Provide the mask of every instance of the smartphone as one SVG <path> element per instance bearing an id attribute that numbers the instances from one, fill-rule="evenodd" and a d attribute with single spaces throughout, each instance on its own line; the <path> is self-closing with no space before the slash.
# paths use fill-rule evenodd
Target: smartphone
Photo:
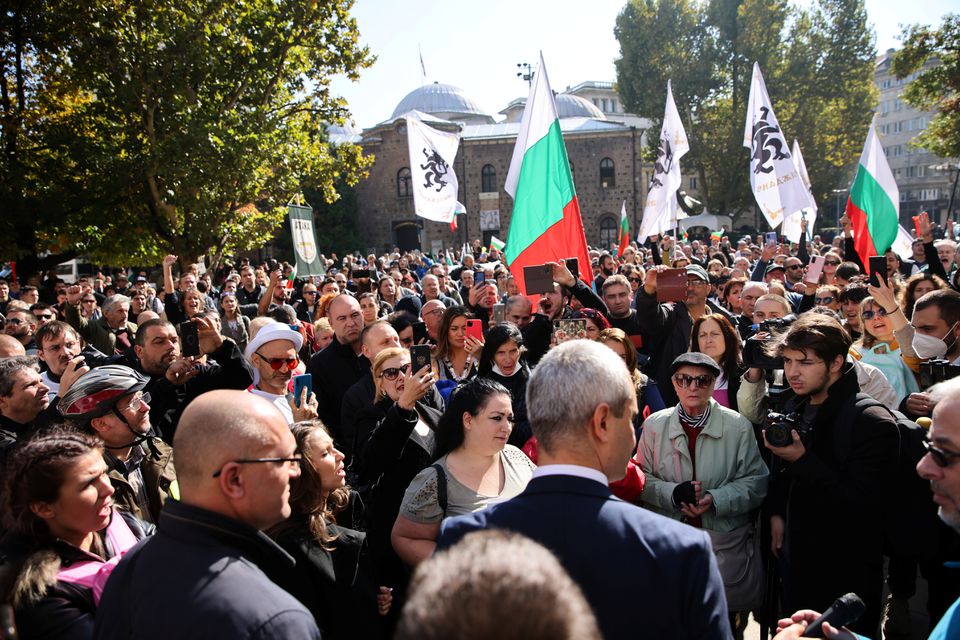
<path id="1" fill-rule="evenodd" d="M 300 407 L 300 400 L 302 392 L 305 387 L 308 391 L 307 399 L 312 391 L 312 374 L 306 372 L 305 374 L 294 376 L 293 380 L 294 386 L 294 401 L 297 407 Z"/>
<path id="2" fill-rule="evenodd" d="M 574 257 L 565 260 L 565 264 L 567 268 L 572 274 L 576 279 L 579 279 L 580 275 L 578 258 Z"/>
<path id="3" fill-rule="evenodd" d="M 466 335 L 477 340 L 483 340 L 483 324 L 481 320 L 477 319 L 468 319 L 466 322 Z"/>
<path id="4" fill-rule="evenodd" d="M 874 286 L 879 286 L 879 280 L 881 276 L 885 284 L 888 278 L 887 265 L 885 256 L 872 256 L 869 258 L 870 280 L 870 284 Z"/>
<path id="5" fill-rule="evenodd" d="M 268 268 L 268 272 L 272 272 L 278 269 L 278 263 L 276 259 L 270 258 L 267 262 Z"/>
<path id="6" fill-rule="evenodd" d="M 777 232 L 767 232 L 764 234 L 765 240 L 765 244 L 768 246 L 772 246 L 777 244 L 778 238 Z"/>
<path id="7" fill-rule="evenodd" d="M 409 348 L 411 359 L 411 373 L 416 373 L 425 367 L 429 367 L 431 364 L 431 353 L 429 345 L 415 345 Z"/>
<path id="8" fill-rule="evenodd" d="M 540 265 L 524 266 L 523 273 L 526 295 L 549 293 L 555 292 L 552 273 L 552 269 L 549 264 Z"/>
<path id="9" fill-rule="evenodd" d="M 481 269 L 474 272 L 474 284 L 475 286 L 485 282 L 486 275 L 484 271 Z"/>
<path id="10" fill-rule="evenodd" d="M 498 303 L 493 305 L 493 319 L 495 324 L 501 323 L 505 321 L 505 304 Z"/>
<path id="11" fill-rule="evenodd" d="M 419 321 L 412 323 L 414 344 L 418 344 L 425 339 L 429 339 L 428 331 L 425 322 Z"/>
<path id="12" fill-rule="evenodd" d="M 353 278 L 356 279 L 365 278 L 370 279 L 370 269 L 354 269 L 353 272 Z"/>
<path id="13" fill-rule="evenodd" d="M 566 341 L 578 339 L 586 339 L 586 320 L 580 319 L 566 319 L 554 321 L 554 330 L 553 332 L 555 344 L 559 344 Z"/>
<path id="14" fill-rule="evenodd" d="M 807 268 L 807 270 L 804 276 L 804 282 L 814 284 L 818 284 L 820 280 L 821 275 L 825 260 L 825 256 L 813 256 Z"/>
<path id="15" fill-rule="evenodd" d="M 657 301 L 661 303 L 668 302 L 676 302 L 685 301 L 687 297 L 687 275 L 685 269 L 664 269 L 657 277 Z"/>
<path id="16" fill-rule="evenodd" d="M 199 344 L 198 325 L 190 320 L 182 323 L 177 327 L 180 334 L 181 350 L 181 354 L 186 357 L 189 356 L 197 356 L 201 355 Z"/>
<path id="17" fill-rule="evenodd" d="M 913 216 L 912 218 L 915 226 L 916 236 L 917 238 L 921 238 L 920 225 L 920 216 Z"/>

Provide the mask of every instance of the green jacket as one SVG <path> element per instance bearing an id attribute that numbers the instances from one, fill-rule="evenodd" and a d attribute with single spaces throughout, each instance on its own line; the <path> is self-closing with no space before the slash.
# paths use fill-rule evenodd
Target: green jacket
<path id="1" fill-rule="evenodd" d="M 704 490 L 712 495 L 714 507 L 702 516 L 703 528 L 719 532 L 729 532 L 751 522 L 751 511 L 759 507 L 767 493 L 769 472 L 761 457 L 751 423 L 741 415 L 711 400 L 711 414 L 695 445 L 696 463 L 696 479 L 689 453 L 687 438 L 680 424 L 677 406 L 650 415 L 644 423 L 637 454 L 646 477 L 646 485 L 639 499 L 649 508 L 668 517 L 679 520 L 683 513 L 672 504 L 673 491 L 679 483 L 695 479 L 702 482 Z"/>
<path id="2" fill-rule="evenodd" d="M 76 329 L 80 336 L 91 346 L 109 356 L 115 355 L 116 350 L 116 335 L 108 326 L 104 317 L 91 321 L 81 316 L 78 307 L 75 305 L 65 304 L 65 321 Z M 137 324 L 127 322 L 126 327 L 130 333 L 131 344 L 137 332 Z"/>
<path id="3" fill-rule="evenodd" d="M 136 494 L 125 473 L 121 462 L 108 453 L 105 457 L 109 470 L 108 475 L 115 492 L 112 498 L 118 509 L 132 514 L 145 522 L 156 523 L 165 500 L 171 492 L 171 486 L 176 480 L 172 448 L 158 438 L 153 438 L 149 444 L 144 442 L 138 445 L 146 455 L 140 465 L 143 482 L 149 503 L 149 513 L 144 513 L 137 501 Z"/>

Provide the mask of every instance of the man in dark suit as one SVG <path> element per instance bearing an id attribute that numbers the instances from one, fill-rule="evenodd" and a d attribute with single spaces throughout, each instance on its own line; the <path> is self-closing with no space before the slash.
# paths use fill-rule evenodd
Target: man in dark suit
<path id="1" fill-rule="evenodd" d="M 611 350 L 598 343 L 582 340 L 562 343 L 545 356 L 531 376 L 527 389 L 528 418 L 538 440 L 539 466 L 526 489 L 518 497 L 476 513 L 444 520 L 437 548 L 449 547 L 472 530 L 500 527 L 526 535 L 550 549 L 581 588 L 592 607 L 605 640 L 624 638 L 727 638 L 731 637 L 722 582 L 707 533 L 636 507 L 613 496 L 607 483 L 622 479 L 636 443 L 632 424 L 637 408 L 634 386 L 622 361 Z"/>

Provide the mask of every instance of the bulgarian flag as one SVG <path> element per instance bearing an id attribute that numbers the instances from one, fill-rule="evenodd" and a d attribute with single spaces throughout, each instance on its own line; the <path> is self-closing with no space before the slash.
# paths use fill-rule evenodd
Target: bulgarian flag
<path id="1" fill-rule="evenodd" d="M 292 291 L 295 285 L 295 280 L 297 276 L 297 270 L 296 261 L 292 266 L 291 271 L 285 282 L 285 289 Z"/>
<path id="2" fill-rule="evenodd" d="M 506 244 L 505 259 L 520 290 L 526 293 L 522 268 L 576 256 L 582 266 L 590 264 L 578 202 L 563 140 L 556 106 L 541 53 L 539 69 L 535 75 L 524 111 L 504 189 L 515 199 Z M 581 278 L 589 284 L 592 279 L 590 269 L 581 269 Z"/>
<path id="3" fill-rule="evenodd" d="M 865 143 L 854 182 L 851 188 L 845 212 L 853 224 L 855 248 L 864 265 L 868 265 L 870 256 L 881 255 L 892 246 L 897 237 L 899 229 L 899 192 L 876 131 L 874 122 L 872 122 Z"/>
<path id="4" fill-rule="evenodd" d="M 629 244 L 630 239 L 629 230 L 629 226 L 625 204 L 625 200 L 623 200 L 621 212 L 620 225 L 618 234 L 618 250 L 617 257 L 621 258 Z"/>
<path id="5" fill-rule="evenodd" d="M 489 249 L 491 251 L 495 249 L 499 251 L 503 251 L 506 245 L 505 243 L 495 236 L 491 236 L 490 245 Z"/>

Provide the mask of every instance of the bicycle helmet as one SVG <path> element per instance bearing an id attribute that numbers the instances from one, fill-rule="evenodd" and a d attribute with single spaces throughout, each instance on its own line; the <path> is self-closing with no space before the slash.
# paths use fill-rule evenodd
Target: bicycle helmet
<path id="1" fill-rule="evenodd" d="M 114 410 L 117 403 L 123 397 L 141 390 L 146 386 L 149 380 L 132 368 L 120 365 L 107 365 L 95 368 L 81 376 L 69 389 L 59 402 L 58 409 L 61 415 L 65 418 L 82 422 L 88 422 L 94 418 L 102 416 Z"/>

